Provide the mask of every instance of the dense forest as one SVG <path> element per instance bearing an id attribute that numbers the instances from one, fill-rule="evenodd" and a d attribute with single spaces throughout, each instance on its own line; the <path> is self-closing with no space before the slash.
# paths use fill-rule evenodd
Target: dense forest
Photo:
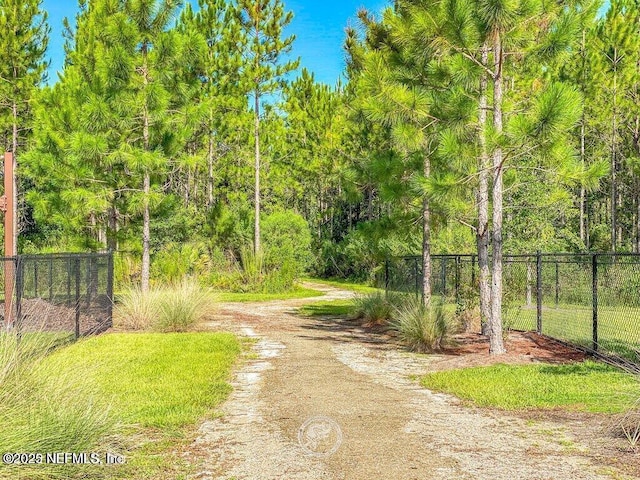
<path id="1" fill-rule="evenodd" d="M 386 256 L 421 254 L 427 272 L 431 253 L 477 253 L 483 318 L 500 309 L 502 253 L 615 251 L 640 252 L 640 4 L 627 0 L 613 0 L 605 11 L 600 3 L 587 1 L 495 0 L 397 0 L 380 15 L 357 11 L 358 25 L 345 29 L 345 78 L 333 86 L 319 83 L 289 55 L 295 39 L 283 33 L 293 15 L 280 0 L 200 0 L 197 10 L 176 0 L 81 0 L 77 18 L 66 24 L 65 66 L 57 82 L 46 87 L 47 16 L 38 0 L 0 0 L 0 22 L 3 31 L 0 68 L 0 127 L 6 150 L 14 152 L 18 175 L 20 252 L 115 250 L 118 254 L 119 279 L 140 280 L 144 289 L 151 281 L 191 273 L 206 274 L 212 283 L 232 289 L 246 284 L 251 268 L 280 273 L 259 281 L 272 289 L 285 288 L 302 270 L 317 275 L 372 279 Z M 241 262 L 245 272 L 222 275 Z M 430 276 L 425 274 L 423 289 L 428 301 Z"/>

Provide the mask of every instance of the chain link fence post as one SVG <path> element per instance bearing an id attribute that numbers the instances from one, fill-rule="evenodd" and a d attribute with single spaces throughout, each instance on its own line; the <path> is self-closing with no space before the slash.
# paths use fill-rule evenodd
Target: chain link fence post
<path id="1" fill-rule="evenodd" d="M 113 313 L 114 297 L 113 293 L 114 281 L 114 252 L 110 250 L 107 257 L 107 290 L 108 310 L 107 325 L 109 328 L 113 326 Z"/>
<path id="2" fill-rule="evenodd" d="M 592 349 L 597 352 L 598 348 L 598 256 L 594 253 L 592 256 L 592 338 Z"/>
<path id="3" fill-rule="evenodd" d="M 558 308 L 559 304 L 559 264 L 557 259 L 556 258 L 555 267 L 555 307 Z"/>
<path id="4" fill-rule="evenodd" d="M 542 269 L 542 255 L 539 250 L 536 255 L 536 290 L 537 304 L 536 308 L 537 312 L 537 323 L 536 321 L 537 328 L 537 333 L 542 335 Z"/>
<path id="5" fill-rule="evenodd" d="M 15 257 L 16 273 L 15 282 L 16 280 L 16 291 L 15 295 L 16 299 L 16 316 L 17 336 L 19 340 L 21 337 L 21 333 L 23 325 L 22 300 L 23 295 L 24 291 L 24 264 L 23 260 L 19 257 Z"/>
<path id="6" fill-rule="evenodd" d="M 386 294 L 388 294 L 389 284 L 389 260 L 387 257 L 385 260 L 384 280 L 385 295 Z"/>
<path id="7" fill-rule="evenodd" d="M 455 297 L 456 305 L 460 305 L 460 286 L 461 264 L 461 259 L 459 255 L 455 257 Z"/>
<path id="8" fill-rule="evenodd" d="M 74 263 L 75 285 L 75 339 L 77 340 L 80 336 L 80 272 L 80 259 L 76 256 Z"/>

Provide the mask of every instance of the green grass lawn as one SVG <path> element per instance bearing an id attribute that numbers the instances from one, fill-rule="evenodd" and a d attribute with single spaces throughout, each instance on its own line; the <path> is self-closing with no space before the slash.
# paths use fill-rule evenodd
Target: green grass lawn
<path id="1" fill-rule="evenodd" d="M 336 287 L 362 294 L 374 293 L 380 291 L 384 291 L 384 289 L 377 288 L 361 283 L 355 283 L 347 280 L 339 279 L 327 279 L 309 278 L 311 277 L 302 279 L 305 281 Z"/>
<path id="2" fill-rule="evenodd" d="M 592 361 L 564 365 L 537 364 L 533 365 L 508 365 L 500 364 L 488 367 L 477 367 L 431 373 L 421 378 L 421 385 L 432 390 L 452 394 L 472 404 L 483 407 L 495 407 L 508 410 L 545 409 L 561 408 L 569 410 L 604 413 L 614 413 L 623 411 L 634 404 L 640 397 L 640 383 L 636 378 L 610 366 Z"/>
<path id="3" fill-rule="evenodd" d="M 640 349 L 640 309 L 629 307 L 600 307 L 598 311 L 598 322 L 599 344 L 602 350 L 628 357 L 633 359 L 637 359 L 635 351 Z M 545 307 L 542 312 L 542 334 L 587 347 L 591 347 L 593 335 L 592 311 L 591 307 L 561 304 L 556 307 Z M 511 328 L 522 330 L 536 330 L 537 312 L 534 304 L 530 307 L 513 307 L 505 309 L 505 317 Z"/>
<path id="4" fill-rule="evenodd" d="M 114 469 L 89 472 L 85 466 L 67 474 L 69 478 L 110 478 L 143 479 L 183 478 L 182 473 L 190 468 L 179 455 L 179 447 L 188 445 L 195 435 L 197 425 L 205 418 L 214 416 L 216 408 L 232 390 L 228 382 L 232 367 L 242 349 L 238 339 L 231 333 L 204 333 L 142 334 L 107 334 L 83 340 L 53 353 L 42 361 L 42 372 L 48 372 L 52 379 L 65 378 L 66 382 L 80 384 L 92 392 L 91 401 L 94 408 L 107 410 L 112 432 L 118 436 L 116 453 L 126 456 L 126 464 Z M 112 451 L 113 447 L 94 445 L 89 451 Z M 80 410 L 86 408 L 82 398 L 72 405 Z"/>
<path id="5" fill-rule="evenodd" d="M 61 369 L 71 369 L 82 372 L 83 381 L 94 382 L 101 395 L 111 403 L 114 414 L 125 423 L 136 424 L 146 427 L 179 427 L 196 422 L 224 399 L 232 388 L 227 383 L 231 367 L 240 351 L 240 345 L 234 335 L 219 333 L 146 334 L 129 334 L 123 333 L 98 336 L 77 343 L 55 353 L 46 360 Z"/>
<path id="6" fill-rule="evenodd" d="M 322 292 L 315 290 L 299 286 L 288 292 L 270 294 L 264 293 L 247 293 L 225 292 L 216 292 L 216 299 L 221 302 L 257 302 L 278 300 L 282 300 L 317 297 L 324 295 Z"/>

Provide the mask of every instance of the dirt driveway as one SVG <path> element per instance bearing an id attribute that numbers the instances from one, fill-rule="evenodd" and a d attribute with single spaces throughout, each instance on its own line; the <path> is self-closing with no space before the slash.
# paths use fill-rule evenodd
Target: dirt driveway
<path id="1" fill-rule="evenodd" d="M 315 299 L 263 303 L 225 304 L 210 327 L 229 329 L 256 340 L 253 356 L 234 374 L 234 391 L 222 408 L 222 417 L 203 423 L 195 448 L 205 455 L 196 478 L 251 480 L 283 479 L 294 480 L 329 479 L 367 480 L 457 479 L 526 480 L 613 479 L 637 478 L 628 466 L 616 464 L 601 447 L 611 441 L 577 418 L 571 422 L 512 415 L 501 412 L 461 406 L 455 399 L 421 388 L 411 376 L 426 373 L 441 357 L 409 354 L 351 323 L 329 318 L 305 318 L 295 314 L 295 309 Z M 315 300 L 349 298 L 352 293 L 325 286 L 313 285 L 327 294 Z M 587 427 L 592 435 L 584 435 Z"/>

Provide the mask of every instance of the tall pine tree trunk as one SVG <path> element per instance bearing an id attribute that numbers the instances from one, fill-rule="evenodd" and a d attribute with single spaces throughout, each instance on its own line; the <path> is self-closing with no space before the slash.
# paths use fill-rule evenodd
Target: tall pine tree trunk
<path id="1" fill-rule="evenodd" d="M 150 175 L 148 167 L 144 166 L 143 191 L 143 245 L 141 275 L 141 289 L 143 293 L 147 293 L 149 289 L 150 277 L 150 209 L 149 205 L 150 183 Z M 148 152 L 150 143 L 149 122 L 149 114 L 145 98 L 145 105 L 143 109 L 143 146 L 145 151 Z M 148 68 L 146 60 L 146 55 L 147 51 L 146 46 L 143 46 L 143 53 L 144 57 L 143 68 L 143 81 L 145 88 L 145 94 L 148 84 Z"/>
<path id="2" fill-rule="evenodd" d="M 579 219 L 580 223 L 580 238 L 583 244 L 587 245 L 586 218 L 585 209 L 586 211 L 586 191 L 583 184 L 580 188 L 580 215 Z M 585 118 L 583 112 L 582 117 L 580 135 L 580 154 L 582 167 L 585 168 L 586 159 L 585 158 Z"/>
<path id="3" fill-rule="evenodd" d="M 116 251 L 118 247 L 117 242 L 117 231 L 118 227 L 117 220 L 117 212 L 116 207 L 112 205 L 109 209 L 108 213 L 108 217 L 107 238 L 107 249 L 110 251 Z"/>
<path id="4" fill-rule="evenodd" d="M 428 196 L 425 193 L 423 200 L 422 216 L 423 218 L 423 231 L 422 254 L 422 267 L 423 271 L 422 286 L 422 301 L 425 306 L 429 305 L 431 298 L 431 264 L 430 241 L 430 204 Z M 430 175 L 430 159 L 428 155 L 425 155 L 424 159 L 423 170 L 424 177 L 428 179 Z"/>
<path id="5" fill-rule="evenodd" d="M 580 205 L 579 220 L 580 238 L 583 244 L 587 245 L 587 239 L 585 211 L 586 207 L 586 192 L 584 187 L 581 183 L 580 192 Z M 583 28 L 582 32 L 581 49 L 582 66 L 581 75 L 581 89 L 584 97 L 585 93 L 585 86 L 586 80 L 585 76 L 586 68 L 586 55 L 585 51 L 586 45 L 586 32 Z M 584 107 L 581 114 L 580 129 L 580 154 L 581 164 L 584 169 L 586 163 L 585 146 L 585 119 Z"/>
<path id="6" fill-rule="evenodd" d="M 617 205 L 618 201 L 617 182 L 617 140 L 616 136 L 617 132 L 617 70 L 618 54 L 617 49 L 614 49 L 613 58 L 613 84 L 612 107 L 611 142 L 611 185 L 610 194 L 611 230 L 611 250 L 615 253 L 617 246 Z"/>
<path id="7" fill-rule="evenodd" d="M 207 208 L 211 209 L 213 205 L 213 184 L 214 180 L 213 175 L 213 163 L 214 137 L 212 129 L 213 117 L 211 110 L 209 116 L 209 136 L 208 141 L 207 164 L 208 171 L 207 178 Z"/>
<path id="8" fill-rule="evenodd" d="M 150 216 L 149 205 L 150 183 L 150 175 L 146 169 L 144 173 L 143 188 L 144 195 L 143 206 L 143 250 L 141 274 L 141 290 L 145 293 L 149 291 L 150 275 Z"/>
<path id="9" fill-rule="evenodd" d="M 479 181 L 477 196 L 478 220 L 477 241 L 479 276 L 480 309 L 481 317 L 482 333 L 487 335 L 490 316 L 491 300 L 489 258 L 489 200 L 488 179 L 490 167 L 489 156 L 487 151 L 486 128 L 488 102 L 487 97 L 487 85 L 488 81 L 487 74 L 483 73 L 480 79 L 479 120 L 479 142 L 480 146 Z M 485 42 L 482 52 L 482 62 L 486 67 L 488 58 L 488 48 Z"/>
<path id="10" fill-rule="evenodd" d="M 254 252 L 258 255 L 261 249 L 260 240 L 260 159 L 259 128 L 260 127 L 259 110 L 259 91 L 257 87 L 254 93 L 255 101 L 254 135 L 255 143 L 255 180 L 254 203 L 255 212 L 254 229 Z"/>
<path id="11" fill-rule="evenodd" d="M 502 318 L 501 314 L 502 300 L 502 253 L 503 245 L 502 234 L 503 212 L 503 154 L 501 146 L 496 146 L 493 155 L 493 168 L 494 176 L 493 180 L 492 245 L 492 276 L 491 299 L 491 314 L 489 328 L 490 354 L 502 354 L 506 352 L 502 336 Z M 496 32 L 493 39 L 494 68 L 493 87 L 493 119 L 495 132 L 500 135 L 503 129 L 502 107 L 503 97 L 503 75 L 502 71 L 503 61 L 503 52 L 500 34 Z"/>

